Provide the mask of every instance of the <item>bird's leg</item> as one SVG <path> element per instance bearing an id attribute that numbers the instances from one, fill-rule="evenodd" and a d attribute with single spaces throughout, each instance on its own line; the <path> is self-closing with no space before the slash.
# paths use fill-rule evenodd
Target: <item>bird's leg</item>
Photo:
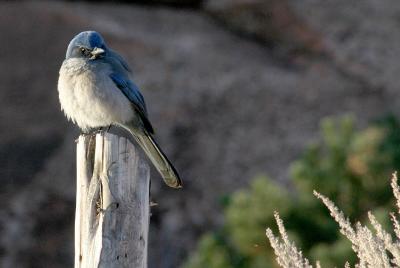
<path id="1" fill-rule="evenodd" d="M 79 138 L 79 136 L 85 136 L 83 137 L 89 136 L 93 135 L 92 134 L 90 130 L 81 130 L 79 135 L 75 140 L 76 144 L 78 142 Z"/>
<path id="2" fill-rule="evenodd" d="M 104 132 L 103 127 L 97 127 L 99 128 L 95 128 L 91 130 L 90 135 L 95 136 L 98 134 L 103 132 L 103 130 Z"/>
<path id="3" fill-rule="evenodd" d="M 109 126 L 99 127 L 94 129 L 92 133 L 94 135 L 100 133 L 110 132 L 109 131 L 112 125 L 107 125 Z"/>

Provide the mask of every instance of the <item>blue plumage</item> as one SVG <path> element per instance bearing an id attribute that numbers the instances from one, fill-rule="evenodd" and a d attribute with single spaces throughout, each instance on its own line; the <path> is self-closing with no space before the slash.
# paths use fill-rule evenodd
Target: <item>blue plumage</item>
<path id="1" fill-rule="evenodd" d="M 61 67 L 58 85 L 59 97 L 62 108 L 69 119 L 73 121 L 84 131 L 93 128 L 114 125 L 120 126 L 129 131 L 160 173 L 167 185 L 177 188 L 181 187 L 182 183 L 176 170 L 153 138 L 154 130 L 149 120 L 145 101 L 139 89 L 132 80 L 131 70 L 125 60 L 116 52 L 108 48 L 100 34 L 94 31 L 86 31 L 75 36 L 68 46 L 65 59 Z"/>
<path id="2" fill-rule="evenodd" d="M 113 73 L 109 75 L 116 85 L 123 93 L 132 103 L 136 111 L 140 116 L 143 122 L 144 127 L 149 133 L 153 134 L 154 130 L 150 122 L 147 117 L 147 112 L 146 105 L 144 99 L 137 86 L 131 81 L 126 79 L 123 75 L 117 73 Z"/>
<path id="3" fill-rule="evenodd" d="M 96 48 L 94 47 L 100 48 L 104 48 L 105 44 L 103 38 L 97 32 L 91 31 L 84 31 L 86 32 L 82 32 L 74 37 L 71 41 L 67 49 L 66 55 L 66 59 L 76 56 L 74 55 L 74 51 L 77 47 Z"/>
<path id="4" fill-rule="evenodd" d="M 117 73 L 112 73 L 110 76 L 119 89 L 123 92 L 126 97 L 138 107 L 138 109 L 147 115 L 146 105 L 145 104 L 144 99 L 138 88 L 134 83 L 129 80 L 125 79 L 124 77 Z"/>

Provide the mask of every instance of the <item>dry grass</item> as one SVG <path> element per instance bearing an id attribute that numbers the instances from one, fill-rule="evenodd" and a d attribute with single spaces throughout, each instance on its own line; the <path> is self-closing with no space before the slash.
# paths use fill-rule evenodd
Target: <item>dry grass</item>
<path id="1" fill-rule="evenodd" d="M 345 217 L 344 213 L 338 209 L 332 201 L 318 192 L 314 191 L 314 195 L 323 202 L 329 210 L 331 215 L 339 225 L 341 233 L 347 237 L 352 244 L 352 247 L 358 258 L 358 262 L 354 267 L 366 268 L 385 267 L 400 267 L 400 225 L 395 213 L 390 213 L 396 238 L 394 238 L 386 231 L 383 228 L 372 213 L 368 213 L 369 220 L 373 228 L 372 230 L 358 222 L 352 225 L 349 219 Z M 278 264 L 282 267 L 290 268 L 294 267 L 299 268 L 311 268 L 313 267 L 305 257 L 303 257 L 301 251 L 297 249 L 294 243 L 290 241 L 287 234 L 282 221 L 276 211 L 275 218 L 279 229 L 280 237 L 273 234 L 270 228 L 267 229 L 266 234 L 275 252 Z M 397 214 L 400 214 L 400 189 L 398 185 L 397 173 L 393 173 L 391 184 L 398 210 Z M 350 268 L 350 264 L 346 262 L 344 266 Z M 314 267 L 320 267 L 318 261 Z"/>

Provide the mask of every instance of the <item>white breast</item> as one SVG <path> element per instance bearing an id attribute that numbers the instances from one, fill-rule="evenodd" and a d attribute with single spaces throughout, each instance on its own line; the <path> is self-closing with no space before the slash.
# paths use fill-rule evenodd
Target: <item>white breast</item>
<path id="1" fill-rule="evenodd" d="M 116 86 L 109 76 L 112 70 L 104 63 L 89 64 L 81 59 L 69 59 L 64 61 L 61 67 L 59 75 L 58 86 L 59 97 L 62 109 L 67 117 L 78 125 L 81 129 L 85 131 L 89 129 L 118 123 L 123 124 L 133 119 L 134 113 L 130 102 Z"/>

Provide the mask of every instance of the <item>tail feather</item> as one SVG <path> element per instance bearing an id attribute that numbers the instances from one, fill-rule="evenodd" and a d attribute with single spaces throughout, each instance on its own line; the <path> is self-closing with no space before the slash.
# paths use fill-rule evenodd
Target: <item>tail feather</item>
<path id="1" fill-rule="evenodd" d="M 182 182 L 176 170 L 151 135 L 144 132 L 141 133 L 131 128 L 128 128 L 129 132 L 130 132 L 146 154 L 162 177 L 165 183 L 169 186 L 175 188 L 182 188 Z"/>

